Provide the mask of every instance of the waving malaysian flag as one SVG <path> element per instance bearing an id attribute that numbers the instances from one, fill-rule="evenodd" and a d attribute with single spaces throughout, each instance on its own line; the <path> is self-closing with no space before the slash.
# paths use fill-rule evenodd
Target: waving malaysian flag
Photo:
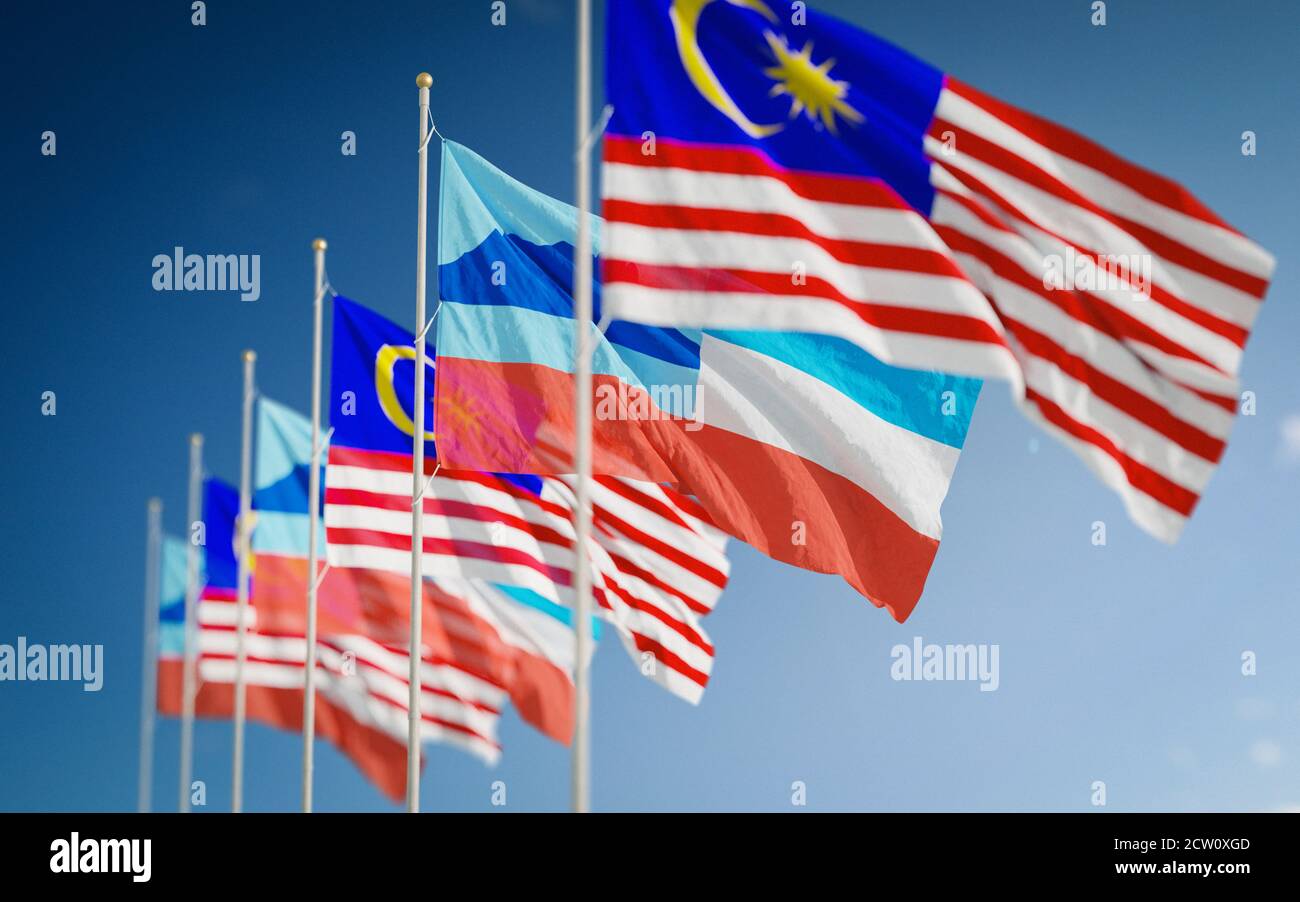
<path id="1" fill-rule="evenodd" d="M 593 534 L 585 551 L 592 561 L 595 597 L 605 620 L 614 627 L 642 673 L 689 701 L 698 702 L 711 672 L 714 648 L 699 622 L 715 605 L 729 577 L 724 538 L 695 502 L 657 483 L 602 478 L 593 503 Z M 331 566 L 409 573 L 411 546 L 411 406 L 414 390 L 412 334 L 352 301 L 335 298 L 331 384 L 333 437 L 328 456 L 325 517 Z M 434 577 L 481 580 L 526 591 L 559 610 L 572 602 L 571 579 L 578 552 L 573 521 L 574 493 L 562 478 L 436 470 L 432 452 L 425 464 L 432 479 L 422 498 L 424 573 Z"/>
<path id="2" fill-rule="evenodd" d="M 1273 269 L 1273 258 L 1181 187 L 1056 124 L 990 97 L 872 35 L 814 11 L 767 0 L 628 0 L 610 5 L 607 20 L 607 96 L 615 111 L 604 146 L 604 301 L 614 317 L 667 327 L 805 329 L 840 336 L 894 365 L 1008 379 L 1026 412 L 1069 446 L 1121 497 L 1132 519 L 1158 538 L 1176 540 L 1223 453 L 1235 410 L 1243 349 Z"/>

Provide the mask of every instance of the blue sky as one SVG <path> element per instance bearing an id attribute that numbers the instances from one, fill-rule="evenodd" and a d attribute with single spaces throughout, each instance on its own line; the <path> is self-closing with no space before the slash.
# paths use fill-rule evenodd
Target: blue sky
<path id="1" fill-rule="evenodd" d="M 1300 9 L 1285 0 L 1246 4 L 1110 3 L 1106 27 L 1089 25 L 1087 2 L 1042 0 L 826 2 L 819 7 L 869 28 L 985 91 L 1060 121 L 1181 182 L 1278 257 L 1278 272 L 1244 359 L 1244 385 L 1258 397 L 1257 415 L 1240 418 L 1223 464 L 1179 545 L 1166 548 L 1129 525 L 1116 498 L 1016 411 L 1003 384 L 986 385 L 945 510 L 945 537 L 922 604 L 902 627 L 833 578 L 796 571 L 736 546 L 732 582 L 707 626 L 719 652 L 712 684 L 698 709 L 679 702 L 636 674 L 619 648 L 602 648 L 594 665 L 593 806 L 599 809 L 791 810 L 792 783 L 807 785 L 807 810 L 1091 810 L 1092 781 L 1106 781 L 1108 810 L 1269 809 L 1300 807 L 1300 482 L 1297 278 L 1297 95 L 1293 45 Z M 309 390 L 311 238 L 329 238 L 329 277 L 338 290 L 405 324 L 413 315 L 417 71 L 430 70 L 438 128 L 531 185 L 570 201 L 573 67 L 570 3 L 507 0 L 507 26 L 492 27 L 487 0 L 452 3 L 312 4 L 209 3 L 207 26 L 191 27 L 187 3 L 39 4 L 9 12 L 4 147 L 6 312 L 0 342 L 0 401 L 9 418 L 0 453 L 6 485 L 0 524 L 0 641 L 103 643 L 107 673 L 99 694 L 68 684 L 0 683 L 0 809 L 126 809 L 134 806 L 145 499 L 162 496 L 168 530 L 182 530 L 187 433 L 203 431 L 213 473 L 237 477 L 240 350 L 258 349 L 260 386 L 268 395 L 305 411 Z M 493 770 L 451 749 L 431 747 L 421 793 L 427 810 L 489 810 L 492 781 L 506 781 L 508 810 L 561 809 L 567 802 L 568 754 L 508 713 L 502 724 L 503 763 Z M 194 252 L 261 254 L 262 300 L 241 304 L 233 294 L 154 293 L 150 260 L 179 244 Z M 890 648 L 918 636 L 936 643 L 997 643 L 1001 686 L 983 694 L 974 683 L 892 681 Z M 298 736 L 249 728 L 246 808 L 291 811 L 298 804 Z M 321 744 L 316 796 L 319 810 L 391 810 L 340 754 Z M 207 782 L 209 809 L 228 807 L 230 726 L 203 722 L 196 731 L 195 776 Z M 161 809 L 174 805 L 177 725 L 160 722 L 154 798 Z M 41 132 L 56 131 L 58 156 L 40 156 Z M 1258 133 L 1258 156 L 1241 156 L 1242 131 Z M 57 392 L 58 416 L 40 416 L 43 391 Z M 342 131 L 357 133 L 357 156 L 339 154 Z M 1258 675 L 1241 675 L 1242 652 L 1257 655 Z M 1095 520 L 1107 523 L 1108 545 L 1090 543 Z"/>

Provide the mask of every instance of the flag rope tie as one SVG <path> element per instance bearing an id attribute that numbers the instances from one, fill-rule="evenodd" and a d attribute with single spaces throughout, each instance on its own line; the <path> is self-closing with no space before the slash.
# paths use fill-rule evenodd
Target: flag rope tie
<path id="1" fill-rule="evenodd" d="M 595 142 L 603 135 L 614 112 L 614 105 L 606 104 L 603 109 L 601 116 L 586 137 L 574 157 L 590 153 Z"/>
<path id="2" fill-rule="evenodd" d="M 434 478 L 436 477 L 441 465 L 440 462 L 436 464 L 435 469 L 424 485 L 419 494 L 413 501 L 411 506 L 414 508 L 421 504 L 423 496 L 430 486 Z"/>
<path id="3" fill-rule="evenodd" d="M 440 141 L 445 142 L 445 137 L 439 132 L 433 119 L 431 109 L 427 109 L 427 117 L 429 122 L 430 130 L 418 147 L 417 153 L 424 151 L 433 135 L 437 135 Z"/>

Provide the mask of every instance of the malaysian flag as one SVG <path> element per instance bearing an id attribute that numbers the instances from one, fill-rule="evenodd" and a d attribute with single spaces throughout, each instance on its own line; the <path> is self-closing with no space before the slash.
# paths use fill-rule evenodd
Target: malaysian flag
<path id="1" fill-rule="evenodd" d="M 841 337 L 896 365 L 1008 379 L 1026 412 L 1075 451 L 1102 480 L 1118 492 L 1133 520 L 1161 540 L 1176 540 L 1223 453 L 1236 407 L 1241 354 L 1273 269 L 1273 259 L 1181 187 L 1056 124 L 996 100 L 867 33 L 814 11 L 795 17 L 780 3 L 629 0 L 610 5 L 607 21 L 607 96 L 615 110 L 604 145 L 604 301 L 614 317 L 669 327 L 810 329 Z"/>
<path id="2" fill-rule="evenodd" d="M 685 699 L 698 702 L 712 668 L 713 647 L 699 621 L 712 609 L 726 583 L 729 570 L 723 536 L 709 524 L 698 505 L 674 491 L 655 484 L 602 479 L 593 507 L 594 528 L 586 552 L 591 558 L 596 602 L 644 674 Z M 335 298 L 331 395 L 339 406 L 330 413 L 335 432 L 329 449 L 325 512 L 330 565 L 408 573 L 411 553 L 411 464 L 412 334 L 352 301 Z M 433 478 L 423 496 L 425 573 L 439 578 L 480 580 L 525 590 L 559 610 L 572 601 L 570 582 L 575 561 L 574 494 L 565 479 L 458 471 L 437 472 L 430 452 L 426 472 Z"/>
<path id="3" fill-rule="evenodd" d="M 432 711 L 440 728 L 474 745 L 496 741 L 476 728 L 474 720 L 456 716 L 458 708 L 481 706 L 484 689 L 494 697 L 507 693 L 525 720 L 556 740 L 567 743 L 572 732 L 574 712 L 572 666 L 574 638 L 564 618 L 526 592 L 510 594 L 482 582 L 443 579 L 424 581 L 423 645 L 430 662 L 440 669 L 444 713 Z M 307 587 L 309 461 L 312 454 L 310 420 L 293 410 L 265 397 L 258 399 L 254 504 L 258 518 L 252 539 L 255 561 L 253 587 L 260 628 L 276 632 L 305 633 L 304 603 Z M 409 574 L 357 567 L 322 569 L 318 591 L 318 635 L 340 639 L 360 635 L 395 649 L 409 647 Z M 468 695 L 457 695 L 451 687 L 462 684 L 468 687 Z M 324 522 L 319 541 L 324 546 Z"/>
<path id="4" fill-rule="evenodd" d="M 366 636 L 353 634 L 320 637 L 315 684 L 317 688 L 317 735 L 334 743 L 388 798 L 399 801 L 405 794 L 409 658 L 404 644 L 386 644 Z M 198 688 L 194 709 L 198 716 L 227 719 L 233 715 L 237 618 L 235 528 L 238 511 L 238 490 L 211 478 L 205 484 L 204 508 L 206 577 L 198 608 Z M 422 672 L 422 739 L 455 745 L 491 764 L 500 758 L 497 725 L 506 694 L 499 686 L 446 664 L 431 654 L 424 657 Z M 306 642 L 304 632 L 270 631 L 258 621 L 256 562 L 254 558 L 251 601 L 247 609 L 244 670 L 248 719 L 288 731 L 301 733 Z"/>

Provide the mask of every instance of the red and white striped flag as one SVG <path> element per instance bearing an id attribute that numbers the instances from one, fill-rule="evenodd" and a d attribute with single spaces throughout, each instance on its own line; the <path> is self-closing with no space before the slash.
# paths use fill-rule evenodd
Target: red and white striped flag
<path id="1" fill-rule="evenodd" d="M 713 646 L 699 623 L 720 597 L 729 573 L 724 537 L 689 498 L 656 484 L 602 477 L 594 481 L 593 536 L 587 545 L 593 568 L 594 593 L 604 618 L 614 626 L 643 673 L 683 698 L 698 703 L 712 668 Z M 574 558 L 573 490 L 565 479 L 450 472 L 434 476 L 424 496 L 424 566 L 426 574 L 460 580 L 479 580 L 526 589 L 555 604 L 568 605 Z M 410 570 L 410 459 L 332 446 L 327 470 L 325 520 L 331 566 L 402 572 Z"/>
<path id="2" fill-rule="evenodd" d="M 339 748 L 390 800 L 401 801 L 405 791 L 408 680 L 408 658 L 404 648 L 383 645 L 361 635 L 322 638 L 318 645 L 316 734 Z M 451 744 L 491 764 L 498 760 L 497 723 L 506 692 L 457 668 L 428 658 L 422 670 L 424 741 Z M 250 720 L 295 733 L 301 730 L 306 639 L 300 635 L 268 635 L 256 629 L 256 610 L 250 606 L 245 648 L 246 711 Z M 206 594 L 199 604 L 197 716 L 229 719 L 233 714 L 233 686 L 235 675 L 235 601 Z"/>
<path id="3" fill-rule="evenodd" d="M 1223 454 L 1236 408 L 1242 351 L 1273 269 L 1273 258 L 1179 186 L 1068 130 L 981 93 L 867 33 L 809 9 L 806 22 L 792 27 L 759 1 L 714 27 L 713 70 L 691 52 L 693 18 L 673 14 L 668 0 L 638 0 L 612 6 L 608 20 L 608 96 L 615 109 L 605 144 L 604 309 L 616 318 L 664 326 L 813 331 L 844 337 L 893 365 L 1009 380 L 1024 410 L 1075 451 L 1121 498 L 1134 521 L 1161 540 L 1175 541 Z M 718 85 L 770 85 L 770 99 L 742 113 Z"/>

